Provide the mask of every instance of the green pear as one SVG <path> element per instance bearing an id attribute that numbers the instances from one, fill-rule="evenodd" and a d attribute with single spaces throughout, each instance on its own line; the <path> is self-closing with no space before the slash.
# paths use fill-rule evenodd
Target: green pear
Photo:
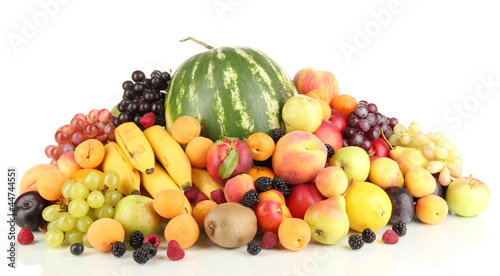
<path id="1" fill-rule="evenodd" d="M 347 234 L 349 230 L 349 219 L 346 212 L 346 203 L 344 197 L 341 195 L 335 195 L 327 199 L 315 203 L 308 208 L 304 216 L 304 220 L 311 226 L 312 238 L 319 243 L 332 245 L 337 243 L 343 239 Z"/>
<path id="2" fill-rule="evenodd" d="M 321 105 L 319 101 L 303 94 L 299 94 L 292 97 L 287 100 L 284 105 L 282 111 L 282 115 L 286 130 L 286 133 L 296 130 L 306 131 L 312 133 L 318 129 L 321 124 L 323 120 L 323 114 Z"/>
<path id="3" fill-rule="evenodd" d="M 398 163 L 400 169 L 403 175 L 406 175 L 407 172 L 414 167 L 426 167 L 429 162 L 430 161 L 426 158 L 421 150 L 414 148 L 396 146 L 396 147 L 389 152 L 389 157 Z"/>

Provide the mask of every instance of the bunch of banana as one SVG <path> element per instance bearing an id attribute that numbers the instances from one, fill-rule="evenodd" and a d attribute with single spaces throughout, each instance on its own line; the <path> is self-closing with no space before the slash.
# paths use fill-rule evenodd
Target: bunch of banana
<path id="1" fill-rule="evenodd" d="M 191 169 L 192 171 L 192 179 L 193 183 L 199 191 L 206 195 L 209 199 L 212 199 L 210 195 L 212 191 L 219 189 L 223 190 L 223 186 L 214 181 L 213 179 L 208 172 L 204 169 L 197 168 L 193 166 Z"/>
<path id="2" fill-rule="evenodd" d="M 103 172 L 106 172 L 110 170 L 114 170 L 118 173 L 120 180 L 119 185 L 117 189 L 126 196 L 132 194 L 139 194 L 140 188 L 140 176 L 139 172 L 129 161 L 129 160 L 119 145 L 115 142 L 109 142 L 104 146 L 105 152 L 104 158 L 101 164 Z"/>
<path id="3" fill-rule="evenodd" d="M 157 159 L 163 166 L 175 183 L 179 186 L 182 191 L 187 191 L 191 189 L 192 184 L 191 165 L 184 151 L 177 141 L 175 141 L 168 131 L 161 126 L 155 125 L 148 128 L 143 131 L 144 135 L 151 146 Z"/>
<path id="4" fill-rule="evenodd" d="M 118 143 L 132 165 L 138 170 L 143 173 L 150 174 L 154 173 L 155 155 L 151 146 L 141 129 L 133 122 L 127 122 L 118 126 L 115 130 L 115 138 Z"/>

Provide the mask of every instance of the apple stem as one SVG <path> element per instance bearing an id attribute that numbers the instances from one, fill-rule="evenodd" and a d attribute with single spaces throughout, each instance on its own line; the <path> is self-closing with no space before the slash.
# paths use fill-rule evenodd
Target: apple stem
<path id="1" fill-rule="evenodd" d="M 192 37 L 187 37 L 187 38 L 180 40 L 180 42 L 184 42 L 188 40 L 194 41 L 195 42 L 201 45 L 210 50 L 213 49 L 214 49 L 214 47 L 207 44 Z"/>
<path id="2" fill-rule="evenodd" d="M 472 181 L 473 177 L 471 173 L 468 180 L 468 183 L 467 183 L 469 186 L 472 185 Z"/>
<path id="3" fill-rule="evenodd" d="M 390 144 L 387 138 L 386 138 L 382 128 L 381 129 L 381 133 L 384 141 L 388 144 L 392 151 L 394 148 L 391 144 L 391 142 Z"/>

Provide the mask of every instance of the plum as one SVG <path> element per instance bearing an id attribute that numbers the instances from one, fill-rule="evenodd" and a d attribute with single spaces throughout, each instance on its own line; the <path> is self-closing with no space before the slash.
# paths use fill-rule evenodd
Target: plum
<path id="1" fill-rule="evenodd" d="M 26 227 L 33 231 L 38 231 L 38 227 L 43 227 L 46 223 L 42 216 L 42 213 L 45 208 L 51 205 L 51 202 L 45 199 L 36 191 L 30 191 L 24 193 L 17 197 L 14 203 L 14 207 L 13 212 L 15 219 L 16 224 L 20 227 Z"/>
<path id="2" fill-rule="evenodd" d="M 414 201 L 412 196 L 407 189 L 399 186 L 392 186 L 385 190 L 389 197 L 391 201 L 392 205 L 392 213 L 389 222 L 390 223 L 394 224 L 398 222 L 402 222 L 407 223 L 413 219 L 414 213 Z"/>

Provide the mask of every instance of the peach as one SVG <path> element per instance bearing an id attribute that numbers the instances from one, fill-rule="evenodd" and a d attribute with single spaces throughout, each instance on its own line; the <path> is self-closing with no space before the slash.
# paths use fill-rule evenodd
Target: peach
<path id="1" fill-rule="evenodd" d="M 325 94 L 327 98 L 325 100 L 329 105 L 333 98 L 339 94 L 339 88 L 337 80 L 333 73 L 328 71 L 322 70 L 317 71 L 310 67 L 299 70 L 301 71 L 297 72 L 293 79 L 295 86 L 300 94 L 306 94 L 310 91 L 315 89 L 319 90 Z"/>
<path id="2" fill-rule="evenodd" d="M 225 197 L 227 202 L 231 202 L 242 203 L 242 199 L 245 193 L 246 193 L 252 189 L 256 190 L 253 177 L 247 174 L 240 174 L 228 180 L 225 186 L 224 191 Z"/>
<path id="3" fill-rule="evenodd" d="M 316 186 L 322 195 L 328 198 L 334 195 L 342 195 L 346 190 L 349 184 L 349 181 L 345 173 L 341 168 L 334 166 L 328 166 L 320 171 L 315 178 L 315 182 Z"/>
<path id="4" fill-rule="evenodd" d="M 308 223 L 301 219 L 297 218 L 288 218 L 283 220 L 279 227 L 278 232 L 278 236 L 281 244 L 287 249 L 293 251 L 298 251 L 302 249 L 307 246 L 311 239 L 311 228 Z"/>
<path id="5" fill-rule="evenodd" d="M 97 167 L 102 161 L 104 159 L 105 151 L 103 144 L 99 140 L 95 139 L 90 139 L 83 142 L 76 147 L 74 153 L 76 162 L 83 168 L 88 169 L 92 169 Z"/>
<path id="6" fill-rule="evenodd" d="M 56 166 L 49 164 L 41 163 L 30 168 L 26 171 L 25 172 L 21 178 L 19 185 L 19 194 L 22 194 L 29 191 L 38 191 L 37 185 L 38 177 L 46 171 L 58 169 L 57 166 Z"/>
<path id="7" fill-rule="evenodd" d="M 411 194 L 413 196 L 418 198 L 421 197 L 432 194 L 436 188 L 436 184 L 435 179 L 429 171 L 422 167 L 414 167 L 407 172 L 405 176 L 405 183 L 406 187 Z"/>
<path id="8" fill-rule="evenodd" d="M 41 174 L 38 178 L 37 184 L 38 190 L 41 196 L 47 200 L 51 201 L 56 200 L 62 198 L 62 193 L 61 189 L 64 184 L 68 179 L 68 176 L 59 170 L 55 169 L 53 170 L 49 170 Z"/>
<path id="9" fill-rule="evenodd" d="M 82 169 L 82 168 L 78 163 L 75 158 L 74 151 L 70 151 L 61 155 L 57 162 L 58 168 L 68 176 L 72 175 L 72 174 L 78 170 Z"/>
<path id="10" fill-rule="evenodd" d="M 335 151 L 343 147 L 343 139 L 342 134 L 340 131 L 331 121 L 327 120 L 323 120 L 321 124 L 317 130 L 312 133 L 317 137 L 325 144 L 329 144 Z"/>
<path id="11" fill-rule="evenodd" d="M 379 157 L 372 161 L 370 166 L 370 170 L 368 178 L 371 183 L 375 184 L 383 189 L 393 186 L 397 184 L 401 173 L 399 167 L 398 163 L 391 159 L 387 157 Z"/>
<path id="12" fill-rule="evenodd" d="M 316 175 L 324 168 L 327 158 L 327 149 L 323 142 L 313 134 L 305 131 L 292 131 L 292 132 L 285 134 L 276 144 L 275 150 L 272 159 L 272 166 L 276 175 L 280 176 L 288 184 L 300 184 L 310 182 L 315 179 Z"/>
<path id="13" fill-rule="evenodd" d="M 109 218 L 101 218 L 92 223 L 89 228 L 87 232 L 87 236 L 88 240 L 92 247 L 104 252 L 110 251 L 113 243 L 118 241 L 122 242 L 124 241 L 125 233 L 123 226 L 117 221 L 113 219 Z"/>
<path id="14" fill-rule="evenodd" d="M 438 223 L 444 219 L 445 219 L 448 213 L 448 206 L 446 201 L 442 197 L 435 195 L 431 194 L 422 197 L 418 199 L 416 206 L 416 213 L 418 218 L 423 222 L 427 224 L 434 224 Z"/>
<path id="15" fill-rule="evenodd" d="M 263 233 L 270 231 L 278 234 L 279 227 L 283 220 L 287 218 L 291 218 L 292 216 L 290 211 L 286 205 L 286 201 L 282 193 L 274 189 L 270 189 L 259 194 L 259 203 L 254 206 L 254 211 L 257 218 L 257 223 L 260 230 Z"/>

